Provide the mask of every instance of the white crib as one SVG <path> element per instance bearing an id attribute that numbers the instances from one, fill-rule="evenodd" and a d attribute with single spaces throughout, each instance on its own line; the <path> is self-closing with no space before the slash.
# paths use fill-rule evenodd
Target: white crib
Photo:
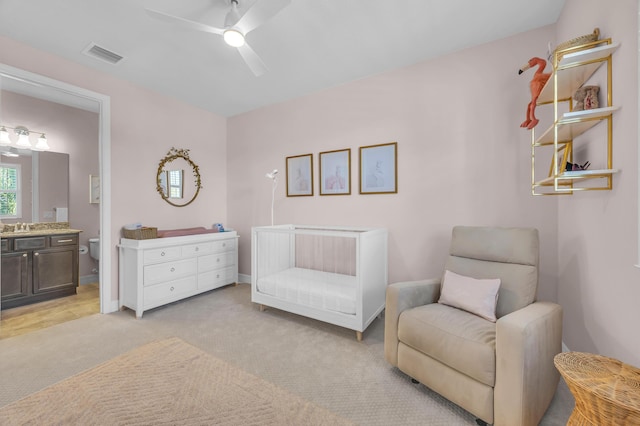
<path id="1" fill-rule="evenodd" d="M 388 283 L 387 256 L 387 230 L 377 228 L 336 227 L 291 225 L 252 227 L 252 302 L 259 304 L 261 308 L 269 306 L 354 330 L 358 340 L 362 340 L 362 333 L 384 308 L 386 287 Z"/>

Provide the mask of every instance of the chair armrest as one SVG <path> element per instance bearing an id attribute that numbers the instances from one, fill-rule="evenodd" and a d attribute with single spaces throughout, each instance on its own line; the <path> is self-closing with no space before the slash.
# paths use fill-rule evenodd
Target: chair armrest
<path id="1" fill-rule="evenodd" d="M 502 317 L 496 321 L 496 379 L 494 391 L 494 425 L 537 425 L 546 411 L 557 388 L 559 376 L 553 362 L 554 356 L 562 351 L 562 309 L 560 305 L 549 302 L 536 302 Z"/>
<path id="2" fill-rule="evenodd" d="M 436 302 L 438 299 L 440 291 L 440 278 L 434 279 L 405 282 L 400 282 L 389 285 L 386 290 L 385 321 L 384 344 L 385 359 L 394 366 L 397 366 L 398 340 L 398 323 L 400 314 L 405 310 L 415 307 Z"/>

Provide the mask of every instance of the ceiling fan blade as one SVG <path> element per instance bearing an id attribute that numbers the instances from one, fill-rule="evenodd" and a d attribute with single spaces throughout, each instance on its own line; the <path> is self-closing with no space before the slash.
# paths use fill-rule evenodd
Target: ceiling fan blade
<path id="1" fill-rule="evenodd" d="M 248 66 L 254 74 L 254 75 L 259 76 L 266 72 L 267 68 L 265 64 L 250 46 L 246 43 L 238 48 L 239 52 Z"/>
<path id="2" fill-rule="evenodd" d="M 247 11 L 236 24 L 235 27 L 241 30 L 245 35 L 249 32 L 261 25 L 279 13 L 283 9 L 291 3 L 291 0 L 257 0 Z"/>
<path id="3" fill-rule="evenodd" d="M 191 29 L 199 31 L 207 32 L 215 34 L 222 35 L 224 31 L 224 29 L 213 27 L 197 22 L 155 10 L 151 9 L 145 9 L 146 12 L 152 17 L 169 23 L 178 24 Z"/>

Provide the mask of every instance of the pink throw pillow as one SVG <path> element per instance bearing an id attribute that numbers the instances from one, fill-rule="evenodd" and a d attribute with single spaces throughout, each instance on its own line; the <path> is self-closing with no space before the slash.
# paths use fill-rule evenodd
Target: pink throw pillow
<path id="1" fill-rule="evenodd" d="M 441 293 L 438 303 L 458 308 L 479 316 L 490 321 L 495 322 L 496 318 L 495 312 L 500 284 L 500 279 L 477 279 L 457 274 L 446 269 L 441 288 Z"/>

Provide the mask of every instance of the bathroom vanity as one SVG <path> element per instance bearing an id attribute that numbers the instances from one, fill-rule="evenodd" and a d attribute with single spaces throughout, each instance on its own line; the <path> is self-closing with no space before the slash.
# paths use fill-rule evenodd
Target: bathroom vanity
<path id="1" fill-rule="evenodd" d="M 66 229 L 48 229 L 2 233 L 1 238 L 1 308 L 6 309 L 75 294 L 79 283 L 79 236 L 80 230 Z"/>

